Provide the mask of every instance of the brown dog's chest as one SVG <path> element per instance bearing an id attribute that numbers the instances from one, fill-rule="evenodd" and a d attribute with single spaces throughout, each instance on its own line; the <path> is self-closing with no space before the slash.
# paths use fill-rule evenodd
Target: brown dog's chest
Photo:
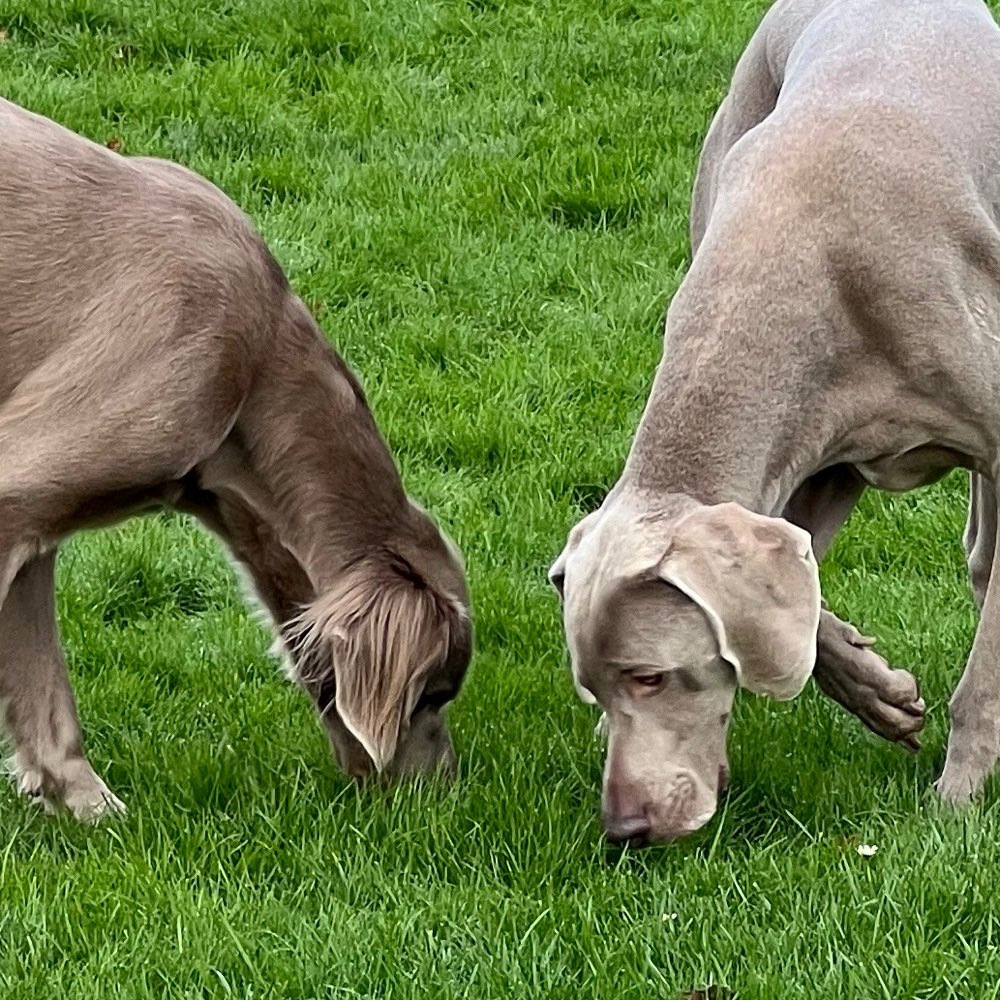
<path id="1" fill-rule="evenodd" d="M 147 487 L 112 492 L 82 501 L 66 524 L 60 525 L 60 535 L 68 535 L 79 530 L 111 526 L 137 514 L 148 513 L 160 508 L 174 506 L 180 501 L 184 493 L 184 486 L 176 480 Z"/>

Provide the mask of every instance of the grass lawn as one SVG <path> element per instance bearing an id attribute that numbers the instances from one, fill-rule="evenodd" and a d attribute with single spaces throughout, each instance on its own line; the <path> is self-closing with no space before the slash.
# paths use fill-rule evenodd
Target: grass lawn
<path id="1" fill-rule="evenodd" d="M 72 541 L 60 560 L 60 616 L 91 757 L 131 810 L 126 820 L 93 831 L 39 815 L 7 793 L 0 795 L 0 998 L 602 998 L 983 998 L 1000 996 L 1000 817 L 993 797 L 961 819 L 941 813 L 928 793 L 944 757 L 948 697 L 961 671 L 976 624 L 961 557 L 964 478 L 898 499 L 869 495 L 822 569 L 832 607 L 879 638 L 882 652 L 921 676 L 931 713 L 918 757 L 881 743 L 812 688 L 792 705 L 740 699 L 730 736 L 733 789 L 723 813 L 690 842 L 645 852 L 607 853 L 597 823 L 601 752 L 592 735 L 595 715 L 572 694 L 556 601 L 544 577 L 570 526 L 616 480 L 661 351 L 661 315 L 686 266 L 688 195 L 701 139 L 764 0 L 227 0 L 0 0 L 0 93 L 100 141 L 181 161 L 218 183 L 253 216 L 296 286 L 363 381 L 411 492 L 427 504 L 465 550 L 473 589 L 479 648 L 466 690 L 452 713 L 463 773 L 453 789 L 356 790 L 336 773 L 309 704 L 282 681 L 213 541 L 180 518 L 162 516 Z M 859 857 L 858 843 L 878 845 L 875 857 Z"/>

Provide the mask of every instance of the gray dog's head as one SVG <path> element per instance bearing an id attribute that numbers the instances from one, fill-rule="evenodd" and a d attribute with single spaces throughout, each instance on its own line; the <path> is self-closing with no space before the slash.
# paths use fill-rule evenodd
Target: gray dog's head
<path id="1" fill-rule="evenodd" d="M 814 666 L 820 606 L 818 573 L 808 533 L 783 520 L 761 516 L 733 503 L 706 506 L 687 501 L 671 512 L 650 515 L 618 502 L 587 517 L 575 527 L 549 575 L 561 595 L 575 684 L 583 700 L 597 704 L 604 710 L 608 740 L 603 793 L 603 823 L 610 840 L 648 842 L 671 840 L 697 830 L 711 818 L 727 776 L 726 737 L 731 707 L 737 687 L 783 700 L 795 697 L 803 688 Z"/>

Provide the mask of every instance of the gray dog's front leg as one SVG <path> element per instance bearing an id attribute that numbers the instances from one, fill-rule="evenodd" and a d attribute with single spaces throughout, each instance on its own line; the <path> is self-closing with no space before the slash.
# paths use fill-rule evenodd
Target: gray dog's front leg
<path id="1" fill-rule="evenodd" d="M 824 693 L 860 719 L 863 724 L 879 736 L 915 751 L 920 749 L 916 734 L 924 725 L 925 707 L 916 679 L 907 671 L 893 668 L 871 648 L 876 640 L 861 635 L 853 626 L 839 619 L 827 610 L 822 610 L 817 639 L 817 660 L 813 675 L 817 684 Z"/>
<path id="2" fill-rule="evenodd" d="M 817 638 L 817 658 L 813 678 L 824 693 L 860 719 L 866 727 L 891 742 L 899 742 L 913 751 L 920 747 L 915 735 L 924 724 L 925 708 L 916 679 L 907 671 L 894 669 L 872 649 L 873 639 L 863 636 L 851 625 L 841 620 L 824 608 L 821 615 Z M 864 481 L 852 467 L 842 465 L 828 468 L 810 478 L 794 494 L 783 513 L 784 517 L 809 531 L 817 560 L 821 559 L 864 491 Z"/>

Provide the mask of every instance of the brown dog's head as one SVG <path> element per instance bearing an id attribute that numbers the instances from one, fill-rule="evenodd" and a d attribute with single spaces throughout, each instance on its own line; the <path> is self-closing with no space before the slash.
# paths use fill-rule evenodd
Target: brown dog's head
<path id="1" fill-rule="evenodd" d="M 689 501 L 673 514 L 641 515 L 618 506 L 591 515 L 577 526 L 549 574 L 564 601 L 564 620 L 576 686 L 582 698 L 604 709 L 608 743 L 603 796 L 603 825 L 610 840 L 648 842 L 676 839 L 703 826 L 715 812 L 718 794 L 727 779 L 726 732 L 736 687 L 784 700 L 798 695 L 813 670 L 820 608 L 818 573 L 807 533 L 783 520 L 760 516 L 732 503 L 705 506 Z"/>
<path id="2" fill-rule="evenodd" d="M 359 780 L 375 772 L 389 777 L 435 772 L 450 776 L 455 768 L 455 755 L 444 712 L 459 691 L 472 655 L 472 636 L 467 589 L 460 555 L 422 510 L 413 506 L 411 522 L 398 537 L 347 566 L 334 587 L 321 595 L 306 609 L 291 641 L 297 678 L 314 696 L 340 767 Z"/>

